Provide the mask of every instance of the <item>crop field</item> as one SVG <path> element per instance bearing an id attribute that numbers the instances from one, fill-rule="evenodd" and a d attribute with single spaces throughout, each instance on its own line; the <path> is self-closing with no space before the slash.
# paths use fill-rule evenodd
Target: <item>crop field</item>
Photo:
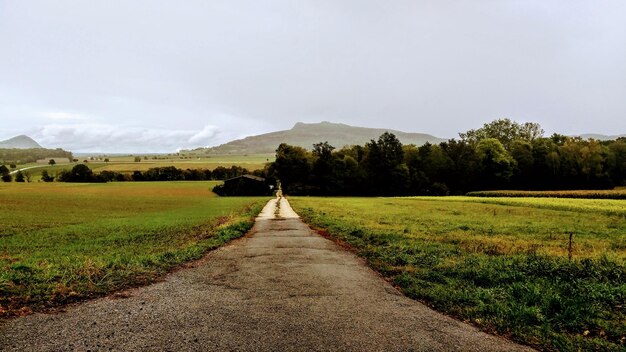
<path id="1" fill-rule="evenodd" d="M 626 200 L 444 197 L 388 198 L 336 198 L 290 197 L 293 207 L 306 221 L 330 237 L 349 245 L 373 267 L 391 280 L 409 296 L 422 301 L 438 310 L 473 323 L 481 328 L 545 350 L 623 350 L 626 346 Z M 572 234 L 571 251 L 569 238 Z"/>
<path id="2" fill-rule="evenodd" d="M 192 181 L 170 182 L 87 184 L 50 183 L 0 184 L 0 316 L 19 315 L 69 302 L 102 295 L 115 290 L 150 282 L 180 263 L 199 258 L 207 251 L 245 233 L 266 199 L 238 197 L 225 198 L 217 197 L 210 191 L 216 182 Z"/>
<path id="3" fill-rule="evenodd" d="M 142 159 L 140 162 L 134 162 L 134 156 L 115 156 L 107 157 L 110 162 L 104 162 L 104 157 L 97 157 L 103 160 L 89 160 L 89 157 L 81 156 L 79 160 L 88 160 L 88 166 L 96 173 L 103 171 L 112 171 L 124 173 L 131 173 L 135 171 L 146 171 L 150 168 L 172 166 L 182 169 L 207 169 L 212 170 L 220 166 L 225 167 L 238 166 L 246 168 L 250 171 L 263 169 L 266 163 L 274 160 L 275 156 L 266 154 L 256 154 L 252 155 L 223 155 L 195 157 L 163 156 L 157 156 L 159 159 L 151 159 L 150 155 L 147 160 Z M 77 163 L 60 163 L 52 166 L 45 164 L 30 163 L 18 165 L 16 169 L 34 167 L 23 172 L 29 176 L 31 180 L 35 182 L 41 179 L 42 171 L 46 170 L 50 175 L 54 176 L 63 171 L 69 171 Z"/>
<path id="4" fill-rule="evenodd" d="M 476 197 L 530 197 L 541 198 L 545 197 L 550 198 L 570 198 L 593 199 L 626 199 L 626 189 L 621 188 L 610 190 L 574 190 L 552 191 L 528 191 L 510 190 L 488 191 L 482 191 L 470 192 L 466 195 Z"/>

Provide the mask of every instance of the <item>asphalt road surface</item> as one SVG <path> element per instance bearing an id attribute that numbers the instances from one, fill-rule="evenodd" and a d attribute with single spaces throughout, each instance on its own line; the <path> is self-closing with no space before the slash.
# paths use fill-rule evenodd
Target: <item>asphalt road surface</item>
<path id="1" fill-rule="evenodd" d="M 269 201 L 249 235 L 211 253 L 191 267 L 170 274 L 165 281 L 119 294 L 128 298 L 108 297 L 69 307 L 66 312 L 53 314 L 36 314 L 6 321 L 0 325 L 0 351 L 62 351 L 66 350 L 95 351 L 314 351 L 522 351 L 531 349 L 479 331 L 475 328 L 436 312 L 417 302 L 403 296 L 366 266 L 362 260 L 312 231 L 295 214 L 285 199 Z M 279 217 L 274 217 L 277 202 L 280 210 Z"/>

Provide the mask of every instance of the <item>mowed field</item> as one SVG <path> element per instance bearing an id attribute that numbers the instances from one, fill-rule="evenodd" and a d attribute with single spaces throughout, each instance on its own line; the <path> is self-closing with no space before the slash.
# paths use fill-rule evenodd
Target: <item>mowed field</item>
<path id="1" fill-rule="evenodd" d="M 293 207 L 304 219 L 327 235 L 349 245 L 373 267 L 391 280 L 408 295 L 451 315 L 470 322 L 482 328 L 546 350 L 626 350 L 626 200 L 444 197 L 388 198 L 337 198 L 289 197 Z M 568 247 L 570 233 L 573 239 L 571 252 Z"/>
<path id="2" fill-rule="evenodd" d="M 150 282 L 180 263 L 199 258 L 207 251 L 243 234 L 251 227 L 253 220 L 267 199 L 238 197 L 226 198 L 218 197 L 210 191 L 217 182 L 176 182 L 85 184 L 53 183 L 0 183 L 0 316 L 27 314 L 32 310 L 37 310 L 108 293 L 114 290 Z"/>
<path id="3" fill-rule="evenodd" d="M 108 157 L 109 163 L 102 160 L 88 160 L 87 165 L 96 173 L 103 171 L 112 171 L 124 173 L 131 173 L 135 171 L 145 171 L 151 168 L 160 167 L 173 166 L 182 169 L 207 169 L 212 170 L 220 166 L 224 167 L 239 166 L 247 169 L 251 171 L 259 169 L 263 169 L 266 163 L 274 161 L 276 156 L 267 154 L 257 154 L 253 155 L 234 155 L 190 157 L 183 158 L 174 156 L 168 157 L 159 156 L 156 160 L 150 157 L 146 160 L 143 159 L 139 162 L 134 162 L 134 156 L 116 156 Z M 18 165 L 17 168 L 35 167 L 24 172 L 30 176 L 32 181 L 36 181 L 40 179 L 42 170 L 46 170 L 51 175 L 55 175 L 62 171 L 71 169 L 76 163 L 61 163 L 52 166 L 45 164 L 32 163 L 28 164 Z M 81 163 L 89 157 L 78 157 Z"/>

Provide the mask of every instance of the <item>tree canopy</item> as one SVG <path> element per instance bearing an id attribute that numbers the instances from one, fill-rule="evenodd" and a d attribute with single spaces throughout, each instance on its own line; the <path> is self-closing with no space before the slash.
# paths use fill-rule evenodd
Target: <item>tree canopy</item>
<path id="1" fill-rule="evenodd" d="M 626 139 L 602 142 L 558 135 L 543 138 L 543 131 L 537 123 L 519 123 L 505 119 L 486 124 L 482 128 L 462 133 L 460 141 L 453 139 L 436 145 L 426 144 L 418 147 L 414 145 L 402 145 L 392 133 L 386 133 L 362 146 L 351 146 L 337 149 L 325 142 L 315 144 L 312 151 L 281 143 L 276 152 L 276 161 L 269 166 L 266 174 L 280 180 L 286 194 L 329 195 L 376 195 L 383 196 L 406 195 L 433 195 L 462 194 L 470 191 L 501 188 L 538 190 L 547 189 L 593 189 L 608 188 L 626 183 Z"/>

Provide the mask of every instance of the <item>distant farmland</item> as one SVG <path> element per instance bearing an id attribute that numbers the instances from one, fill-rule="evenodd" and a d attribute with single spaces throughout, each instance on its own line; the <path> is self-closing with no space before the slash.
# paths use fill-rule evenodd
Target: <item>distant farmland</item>
<path id="1" fill-rule="evenodd" d="M 522 342 L 550 350 L 619 350 L 625 347 L 626 326 L 626 200 L 445 197 L 387 198 L 337 198 L 291 197 L 292 206 L 305 220 L 331 237 L 351 245 L 374 268 L 388 277 L 409 296 L 424 301 L 437 309 L 473 323 L 488 331 L 496 332 Z"/>
<path id="2" fill-rule="evenodd" d="M 0 183 L 0 300 L 0 316 L 10 316 L 104 294 L 110 291 L 152 281 L 177 264 L 201 257 L 206 250 L 216 247 L 235 237 L 243 235 L 252 224 L 252 220 L 266 200 L 259 198 L 217 198 L 210 190 L 217 182 L 178 182 L 86 184 L 46 183 L 27 184 Z"/>
<path id="3" fill-rule="evenodd" d="M 134 162 L 134 156 L 124 156 L 100 157 L 95 160 L 89 160 L 85 157 L 80 158 L 79 164 L 87 159 L 87 165 L 96 173 L 103 171 L 112 171 L 124 173 L 131 173 L 135 171 L 145 171 L 151 168 L 160 167 L 173 166 L 182 169 L 207 169 L 212 170 L 218 167 L 230 167 L 234 165 L 242 167 L 251 171 L 265 168 L 265 163 L 274 161 L 275 156 L 266 154 L 259 154 L 255 155 L 202 156 L 202 157 L 181 156 L 157 156 L 159 159 L 152 159 L 152 156 L 140 157 L 142 161 Z M 34 182 L 41 178 L 41 173 L 44 169 L 51 175 L 55 175 L 62 171 L 68 171 L 77 163 L 64 163 L 51 166 L 32 163 L 28 164 L 18 165 L 18 168 L 22 168 L 36 166 L 36 168 L 24 171 L 31 177 Z M 105 157 L 110 161 L 104 162 Z"/>

